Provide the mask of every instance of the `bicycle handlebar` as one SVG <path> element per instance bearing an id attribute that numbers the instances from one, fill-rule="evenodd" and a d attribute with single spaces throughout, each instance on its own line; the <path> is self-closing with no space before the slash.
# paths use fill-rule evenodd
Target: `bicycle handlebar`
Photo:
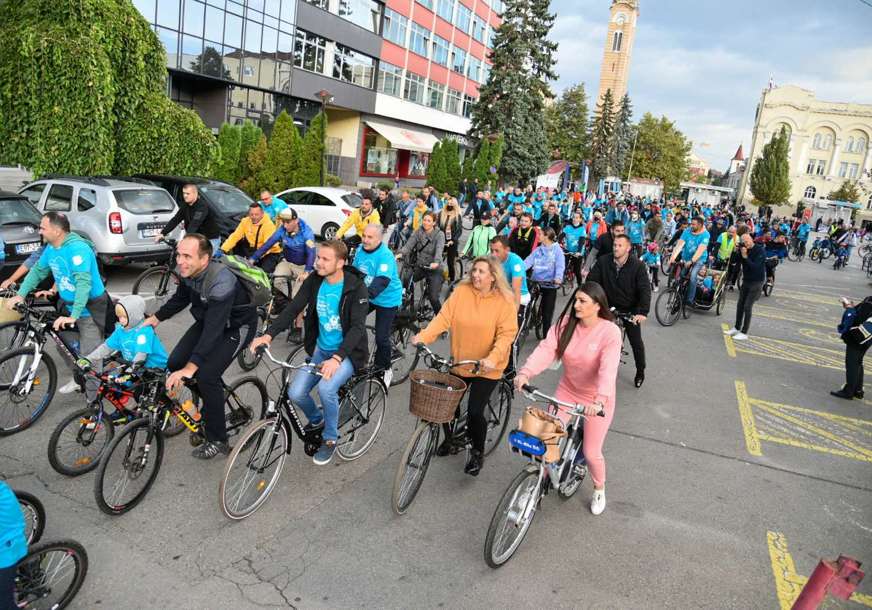
<path id="1" fill-rule="evenodd" d="M 437 354 L 430 349 L 423 343 L 418 343 L 415 348 L 420 352 L 425 352 L 425 357 L 431 358 L 431 361 L 436 363 L 439 367 L 454 368 L 467 365 L 473 365 L 472 373 L 477 374 L 480 370 L 480 360 L 467 360 L 455 361 L 450 357 L 447 359 Z"/>
<path id="2" fill-rule="evenodd" d="M 307 367 L 312 367 L 312 373 L 320 376 L 321 374 L 317 367 L 321 365 L 313 365 L 308 361 L 299 365 L 293 365 L 275 358 L 271 353 L 266 345 L 261 345 L 256 348 L 255 353 L 259 355 L 265 356 L 273 363 L 285 369 L 292 370 L 298 370 Z"/>
<path id="3" fill-rule="evenodd" d="M 560 400 L 553 396 L 548 395 L 542 392 L 535 386 L 528 384 L 524 384 L 521 388 L 530 400 L 535 400 L 537 396 L 558 407 L 564 407 L 563 411 L 567 411 L 572 415 L 576 415 L 585 417 L 583 404 L 577 403 L 571 403 Z M 604 417 L 605 413 L 602 407 L 596 416 Z"/>

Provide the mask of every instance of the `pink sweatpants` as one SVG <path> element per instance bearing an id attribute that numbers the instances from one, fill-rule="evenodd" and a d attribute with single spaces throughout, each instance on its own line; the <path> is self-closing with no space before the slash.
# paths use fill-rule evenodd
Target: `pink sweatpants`
<path id="1" fill-rule="evenodd" d="M 587 417 L 584 421 L 583 453 L 593 482 L 596 487 L 604 486 L 606 475 L 605 461 L 602 451 L 604 441 L 614 415 L 614 404 L 606 404 L 604 407 L 605 417 L 593 416 Z M 555 395 L 558 399 L 566 401 L 579 402 L 583 404 L 589 404 L 590 400 L 586 400 L 569 394 L 558 387 Z M 560 418 L 566 421 L 568 417 L 564 416 Z"/>

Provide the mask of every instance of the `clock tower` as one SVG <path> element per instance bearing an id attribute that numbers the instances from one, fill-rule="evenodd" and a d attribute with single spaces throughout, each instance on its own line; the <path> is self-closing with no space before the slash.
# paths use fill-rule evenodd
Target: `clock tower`
<path id="1" fill-rule="evenodd" d="M 617 107 L 622 97 L 626 93 L 632 52 L 639 10 L 639 0 L 612 0 L 610 12 L 610 18 L 604 50 L 597 101 L 598 104 L 607 90 L 611 89 L 615 107 Z"/>

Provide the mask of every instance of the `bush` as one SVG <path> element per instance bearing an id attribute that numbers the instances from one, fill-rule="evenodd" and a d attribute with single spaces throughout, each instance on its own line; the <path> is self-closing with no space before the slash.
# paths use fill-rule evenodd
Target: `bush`
<path id="1" fill-rule="evenodd" d="M 217 179 L 235 184 L 239 183 L 241 178 L 241 166 L 240 159 L 242 143 L 242 128 L 225 122 L 221 127 L 218 137 L 218 143 L 220 150 L 220 159 L 216 166 L 214 174 Z"/>
<path id="2" fill-rule="evenodd" d="M 276 192 L 299 185 L 297 177 L 301 162 L 302 150 L 302 140 L 292 118 L 286 111 L 282 111 L 276 120 L 272 130 L 262 176 L 263 180 L 261 187 Z"/>
<path id="3" fill-rule="evenodd" d="M 249 153 L 247 157 L 247 164 L 249 175 L 242 180 L 240 184 L 240 188 L 256 200 L 267 181 L 264 174 L 264 170 L 268 153 L 268 144 L 266 136 L 262 132 L 256 145 Z"/>
<path id="4" fill-rule="evenodd" d="M 325 174 L 325 185 L 332 187 L 338 187 L 342 186 L 342 182 L 341 178 L 335 175 L 331 174 Z"/>
<path id="5" fill-rule="evenodd" d="M 320 185 L 322 168 L 324 161 L 324 146 L 327 126 L 326 117 L 323 113 L 319 113 L 311 122 L 302 142 L 302 151 L 300 167 L 296 179 L 297 186 L 309 186 Z"/>
<path id="6" fill-rule="evenodd" d="M 395 182 L 391 181 L 379 181 L 375 186 L 376 189 L 385 189 L 389 191 L 389 192 L 395 189 Z"/>

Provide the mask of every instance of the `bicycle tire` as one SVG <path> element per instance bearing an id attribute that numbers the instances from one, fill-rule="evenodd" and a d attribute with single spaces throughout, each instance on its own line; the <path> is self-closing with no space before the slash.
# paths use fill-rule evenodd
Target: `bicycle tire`
<path id="1" fill-rule="evenodd" d="M 245 519 L 261 507 L 266 501 L 278 482 L 287 456 L 290 452 L 291 440 L 279 416 L 277 415 L 256 422 L 245 431 L 238 440 L 228 459 L 219 487 L 219 506 L 226 517 L 235 520 Z M 269 477 L 269 481 L 258 480 L 255 487 L 261 494 L 243 509 L 232 502 L 236 488 L 228 483 L 233 470 L 244 451 L 254 443 L 255 452 L 264 446 L 264 435 L 273 431 L 275 430 L 267 445 L 268 451 L 265 459 L 272 460 L 269 465 L 276 464 L 275 472 Z M 258 469 L 251 468 L 252 458 L 244 458 L 250 463 L 242 467 L 248 471 L 259 475 Z M 247 479 L 243 479 L 242 484 L 246 483 Z"/>
<path id="2" fill-rule="evenodd" d="M 7 426 L 2 415 L 3 409 L 10 409 L 12 404 L 21 404 L 21 396 L 16 395 L 15 400 L 10 396 L 4 396 L 0 401 L 0 436 L 8 436 L 22 431 L 30 427 L 43 415 L 50 405 L 55 393 L 57 384 L 57 372 L 55 364 L 51 356 L 43 350 L 40 354 L 40 365 L 45 364 L 48 380 L 48 390 L 40 402 L 32 409 L 28 409 L 30 415 L 25 419 L 17 418 L 18 424 Z M 27 346 L 8 351 L 0 355 L 0 396 L 9 391 L 13 378 L 5 379 L 3 364 L 18 358 L 34 355 L 34 346 Z M 41 385 L 42 377 L 37 374 L 31 387 L 31 393 L 37 382 Z"/>
<path id="3" fill-rule="evenodd" d="M 7 322 L 0 324 L 0 348 L 7 350 L 23 347 L 24 343 L 27 338 L 27 330 L 30 325 L 25 321 L 20 320 Z"/>
<path id="4" fill-rule="evenodd" d="M 340 404 L 339 415 L 339 439 L 336 446 L 336 451 L 340 458 L 346 461 L 353 461 L 363 456 L 375 442 L 383 423 L 387 400 L 387 392 L 381 380 L 373 377 L 365 377 L 350 388 Z M 351 432 L 345 432 L 346 427 L 351 422 Z M 344 412 L 355 409 L 344 417 Z M 367 424 L 374 424 L 368 429 Z M 362 441 L 358 446 L 355 441 Z M 364 398 L 366 402 L 362 404 Z"/>
<path id="5" fill-rule="evenodd" d="M 499 445 L 506 432 L 510 418 L 512 398 L 513 394 L 511 388 L 507 387 L 507 383 L 501 382 L 497 386 L 498 398 L 498 405 L 496 410 L 492 409 L 493 392 L 488 402 L 486 414 L 487 418 L 487 423 L 485 443 L 483 454 L 485 456 L 490 456 Z M 496 436 L 492 436 L 492 431 L 496 432 Z"/>
<path id="6" fill-rule="evenodd" d="M 392 363 L 393 377 L 391 383 L 391 387 L 401 384 L 407 380 L 411 371 L 415 369 L 418 363 L 420 355 L 418 351 L 413 348 L 410 355 L 409 350 L 411 337 L 417 332 L 417 329 L 409 325 L 405 325 L 394 329 L 391 334 L 391 339 L 392 349 L 396 349 L 400 351 L 404 354 L 403 358 Z"/>
<path id="7" fill-rule="evenodd" d="M 458 281 L 464 277 L 464 270 L 463 257 L 457 256 L 455 260 L 454 267 L 455 267 L 454 271 L 455 273 L 454 282 Z"/>
<path id="8" fill-rule="evenodd" d="M 180 283 L 180 277 L 176 271 L 164 265 L 159 265 L 146 270 L 137 277 L 131 290 L 132 294 L 142 296 L 147 299 L 153 297 L 155 308 L 151 311 L 155 311 L 168 300 Z M 156 282 L 155 286 L 149 286 L 148 282 Z M 149 288 L 154 287 L 151 291 L 145 290 L 143 293 L 143 288 Z M 168 276 L 165 284 L 164 280 L 164 276 Z"/>
<path id="9" fill-rule="evenodd" d="M 58 424 L 52 433 L 48 446 L 48 460 L 53 469 L 60 474 L 71 477 L 82 475 L 97 468 L 101 456 L 114 436 L 114 424 L 105 413 L 101 414 L 102 404 L 97 408 L 89 406 L 69 414 Z M 95 445 L 96 452 L 80 452 L 71 460 L 64 460 L 59 449 L 61 437 L 71 424 L 75 443 L 84 448 Z M 101 433 L 104 438 L 99 440 Z"/>
<path id="10" fill-rule="evenodd" d="M 227 429 L 228 435 L 232 436 L 239 433 L 254 420 L 259 420 L 265 417 L 269 401 L 269 396 L 265 385 L 257 376 L 247 376 L 239 379 L 230 384 L 225 386 L 225 425 Z"/>
<path id="11" fill-rule="evenodd" d="M 160 470 L 164 451 L 164 439 L 161 431 L 153 428 L 148 418 L 140 418 L 126 425 L 115 438 L 111 441 L 99 463 L 94 484 L 94 493 L 96 502 L 101 511 L 108 515 L 115 516 L 126 513 L 140 503 L 152 486 Z M 147 476 L 143 488 L 128 501 L 120 504 L 112 504 L 113 500 L 107 500 L 104 493 L 104 481 L 106 477 L 106 471 L 118 449 L 127 454 L 133 449 L 129 446 L 136 440 L 136 436 L 143 432 L 150 448 L 146 463 L 154 463 L 154 468 Z M 124 475 L 130 479 L 130 469 L 133 465 L 124 465 Z M 135 478 L 139 478 L 143 471 L 134 470 Z M 123 458 L 126 463 L 128 455 Z"/>
<path id="12" fill-rule="evenodd" d="M 392 495 L 392 505 L 394 512 L 398 515 L 403 515 L 411 505 L 419 492 L 434 452 L 439 433 L 439 426 L 420 419 L 402 454 L 394 479 Z M 414 457 L 421 459 L 420 464 L 414 465 L 415 471 L 409 481 L 409 486 L 404 489 L 403 483 L 407 480 L 406 476 L 409 471 L 410 461 Z"/>
<path id="13" fill-rule="evenodd" d="M 62 558 L 55 567 L 50 560 L 51 573 L 55 575 L 63 571 L 60 568 L 63 561 L 72 558 L 75 568 L 72 580 L 58 600 L 48 605 L 53 610 L 59 610 L 68 606 L 81 588 L 88 571 L 88 559 L 87 552 L 81 544 L 73 540 L 58 540 L 38 544 L 30 549 L 26 556 L 19 561 L 16 567 L 15 588 L 15 599 L 19 608 L 34 608 L 29 601 L 38 601 L 43 602 L 46 598 L 41 590 L 48 586 L 48 582 L 39 587 L 31 581 L 40 574 L 45 575 L 50 571 L 41 565 L 45 557 L 53 551 L 62 552 Z M 29 593 L 32 589 L 33 600 L 28 601 Z M 49 594 L 53 592 L 49 586 Z"/>
<path id="14" fill-rule="evenodd" d="M 666 327 L 673 326 L 677 320 L 681 310 L 675 308 L 674 299 L 681 297 L 673 286 L 664 291 L 659 294 L 655 302 L 655 316 L 660 325 Z"/>
<path id="15" fill-rule="evenodd" d="M 46 515 L 44 506 L 38 498 L 29 492 L 13 489 L 24 517 L 25 523 L 25 534 L 27 541 L 29 547 L 39 542 L 44 532 L 46 521 Z"/>
<path id="16" fill-rule="evenodd" d="M 239 350 L 236 357 L 237 364 L 242 371 L 249 372 L 255 369 L 261 361 L 262 357 L 260 353 L 253 353 L 247 346 Z M 257 331 L 255 334 L 255 338 L 259 337 L 263 335 L 266 322 L 266 313 L 262 308 L 258 308 L 257 315 L 258 319 L 257 326 Z"/>
<path id="17" fill-rule="evenodd" d="M 687 302 L 686 293 L 681 295 L 681 313 L 682 319 L 689 319 L 693 308 L 693 306 Z"/>
<path id="18" fill-rule="evenodd" d="M 531 501 L 531 496 L 524 493 L 519 493 L 524 485 L 529 486 L 529 494 L 539 495 L 539 471 L 527 466 L 515 477 L 506 489 L 492 516 L 487 532 L 484 549 L 484 559 L 488 566 L 494 569 L 499 568 L 512 558 L 528 532 L 537 511 L 539 498 Z M 508 521 L 510 517 L 509 511 L 514 507 L 516 513 L 524 510 L 530 501 L 534 502 L 529 517 L 524 523 L 512 524 Z M 514 534 L 507 548 L 501 552 L 496 552 L 495 546 L 501 529 Z"/>
<path id="19" fill-rule="evenodd" d="M 772 294 L 773 285 L 772 285 L 767 281 L 768 282 L 764 282 L 762 291 L 763 291 L 764 296 L 768 297 Z"/>
<path id="20" fill-rule="evenodd" d="M 716 305 L 716 316 L 720 316 L 724 307 L 726 298 L 725 293 L 722 291 L 719 296 Z"/>

